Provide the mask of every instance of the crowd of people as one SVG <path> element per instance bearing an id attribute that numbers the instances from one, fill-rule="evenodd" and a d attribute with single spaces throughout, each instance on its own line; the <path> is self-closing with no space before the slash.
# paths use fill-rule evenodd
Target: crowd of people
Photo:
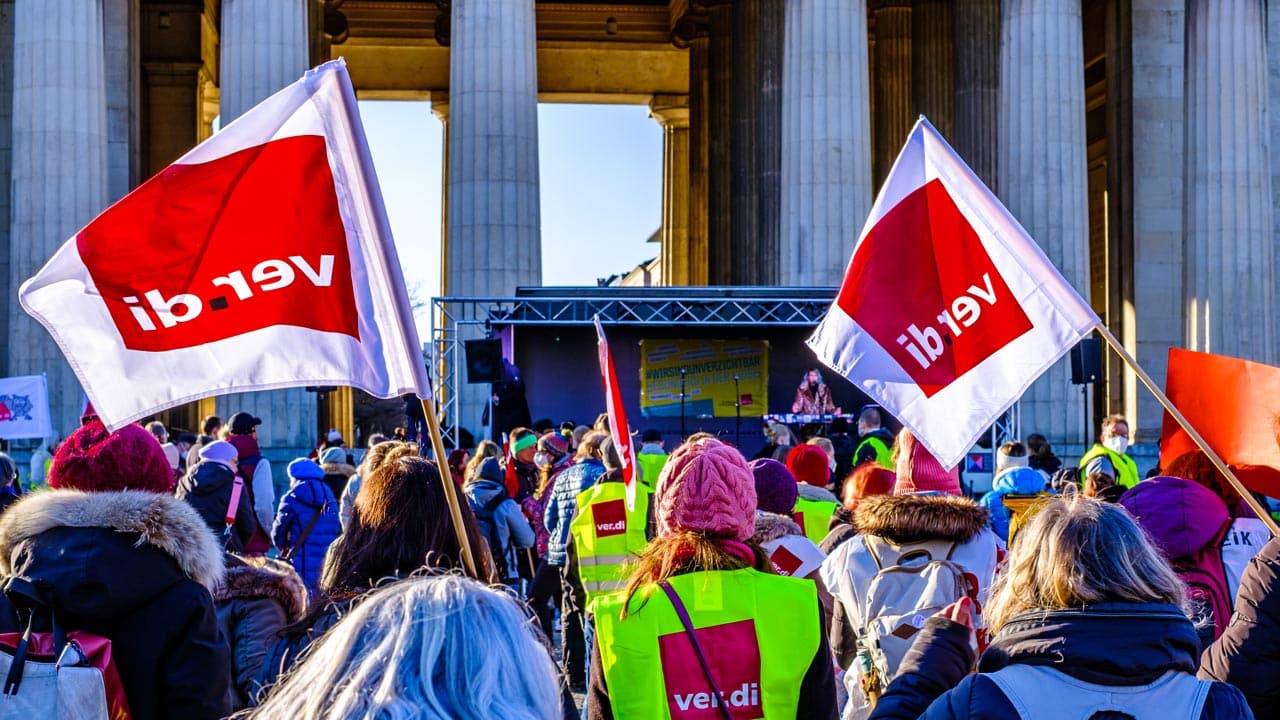
<path id="1" fill-rule="evenodd" d="M 632 484 L 605 415 L 589 426 L 543 420 L 512 428 L 505 441 L 455 449 L 440 466 L 417 443 L 375 435 L 359 457 L 334 433 L 314 453 L 287 463 L 288 490 L 277 498 L 255 435 L 261 420 L 245 413 L 204 422 L 201 434 L 172 444 L 159 423 L 110 431 L 91 416 L 53 452 L 42 489 L 19 493 L 13 459 L 0 453 L 0 634 L 75 629 L 108 639 L 131 718 L 678 718 L 1080 718 L 1269 718 L 1280 704 L 1280 545 L 1203 454 L 1194 451 L 1139 481 L 1124 417 L 1110 416 L 1077 466 L 1065 466 L 1042 435 L 998 447 L 992 488 L 977 498 L 907 430 L 890 433 L 878 408 L 866 407 L 852 429 L 841 419 L 820 437 L 802 438 L 782 423 L 765 426 L 768 444 L 750 460 L 729 442 L 705 433 L 670 441 L 654 429 L 640 433 Z M 449 498 L 456 496 L 463 531 L 456 530 Z"/>

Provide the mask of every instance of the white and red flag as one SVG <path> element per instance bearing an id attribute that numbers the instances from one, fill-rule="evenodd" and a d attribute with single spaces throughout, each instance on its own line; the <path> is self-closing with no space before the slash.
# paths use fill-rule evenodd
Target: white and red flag
<path id="1" fill-rule="evenodd" d="M 977 439 L 1043 373 L 1100 323 L 1098 317 L 1004 206 L 925 119 L 919 119 L 883 185 L 857 243 L 836 300 L 808 343 L 819 359 L 863 390 L 907 426 L 945 467 L 956 466 Z"/>
<path id="2" fill-rule="evenodd" d="M 22 285 L 18 296 L 25 310 L 48 329 L 68 359 L 100 418 L 112 429 L 178 403 L 212 395 L 295 386 L 351 385 L 383 398 L 413 392 L 429 398 L 430 390 L 402 274 L 345 63 L 339 59 L 322 65 L 244 114 L 109 208 L 69 239 L 37 274 Z"/>
<path id="3" fill-rule="evenodd" d="M 628 510 L 634 510 L 636 487 L 636 462 L 622 396 L 607 339 L 597 315 L 594 322 L 598 338 L 598 356 L 606 397 L 606 408 L 613 442 L 622 466 L 621 468 L 626 489 L 626 505 Z"/>

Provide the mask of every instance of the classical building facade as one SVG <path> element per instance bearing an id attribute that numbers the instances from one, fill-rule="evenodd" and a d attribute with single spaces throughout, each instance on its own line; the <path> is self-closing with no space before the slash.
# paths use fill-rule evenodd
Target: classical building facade
<path id="1" fill-rule="evenodd" d="M 661 276 L 668 284 L 837 285 L 877 188 L 916 116 L 925 113 L 1002 199 L 1145 367 L 1161 380 L 1168 346 L 1184 346 L 1274 363 L 1277 359 L 1275 232 L 1280 216 L 1278 113 L 1269 108 L 1280 99 L 1280 6 L 1257 0 L 640 0 L 542 2 L 536 0 L 0 0 L 0 186 L 0 316 L 7 342 L 0 375 L 48 371 L 58 424 L 68 428 L 79 409 L 80 389 L 49 337 L 20 311 L 16 289 L 79 225 L 210 133 L 216 114 L 224 124 L 317 62 L 344 55 L 361 98 L 428 100 L 445 126 L 444 295 L 499 296 L 541 282 L 537 102 L 645 103 L 665 136 Z M 278 446 L 306 446 L 326 408 L 302 390 L 220 399 L 186 411 L 250 409 L 272 419 L 265 442 Z M 1085 411 L 1062 366 L 1048 373 L 1025 397 L 1023 427 L 1064 443 L 1080 443 Z M 1094 409 L 1135 415 L 1141 440 L 1154 440 L 1161 422 L 1158 407 L 1112 359 Z"/>

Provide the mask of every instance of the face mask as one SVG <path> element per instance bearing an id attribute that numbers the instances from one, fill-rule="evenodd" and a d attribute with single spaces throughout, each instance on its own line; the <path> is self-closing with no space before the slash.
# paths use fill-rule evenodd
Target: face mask
<path id="1" fill-rule="evenodd" d="M 534 455 L 534 463 L 539 468 L 544 468 L 550 464 L 550 459 L 548 453 L 539 452 Z"/>
<path id="2" fill-rule="evenodd" d="M 1118 454 L 1123 454 L 1126 450 L 1129 443 L 1128 439 L 1120 436 L 1112 436 L 1103 443 L 1104 447 Z"/>

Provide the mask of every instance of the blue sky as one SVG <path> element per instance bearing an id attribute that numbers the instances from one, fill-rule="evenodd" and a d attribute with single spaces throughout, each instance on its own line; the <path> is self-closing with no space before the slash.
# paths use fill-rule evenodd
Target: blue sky
<path id="1" fill-rule="evenodd" d="M 659 253 L 659 245 L 645 242 L 661 223 L 662 132 L 643 106 L 541 104 L 539 108 L 543 285 L 595 285 L 597 278 L 628 270 Z M 442 166 L 442 126 L 426 102 L 360 101 L 361 112 L 407 283 L 417 287 L 423 300 L 439 293 Z M 420 334 L 426 332 L 425 315 L 419 320 Z"/>

